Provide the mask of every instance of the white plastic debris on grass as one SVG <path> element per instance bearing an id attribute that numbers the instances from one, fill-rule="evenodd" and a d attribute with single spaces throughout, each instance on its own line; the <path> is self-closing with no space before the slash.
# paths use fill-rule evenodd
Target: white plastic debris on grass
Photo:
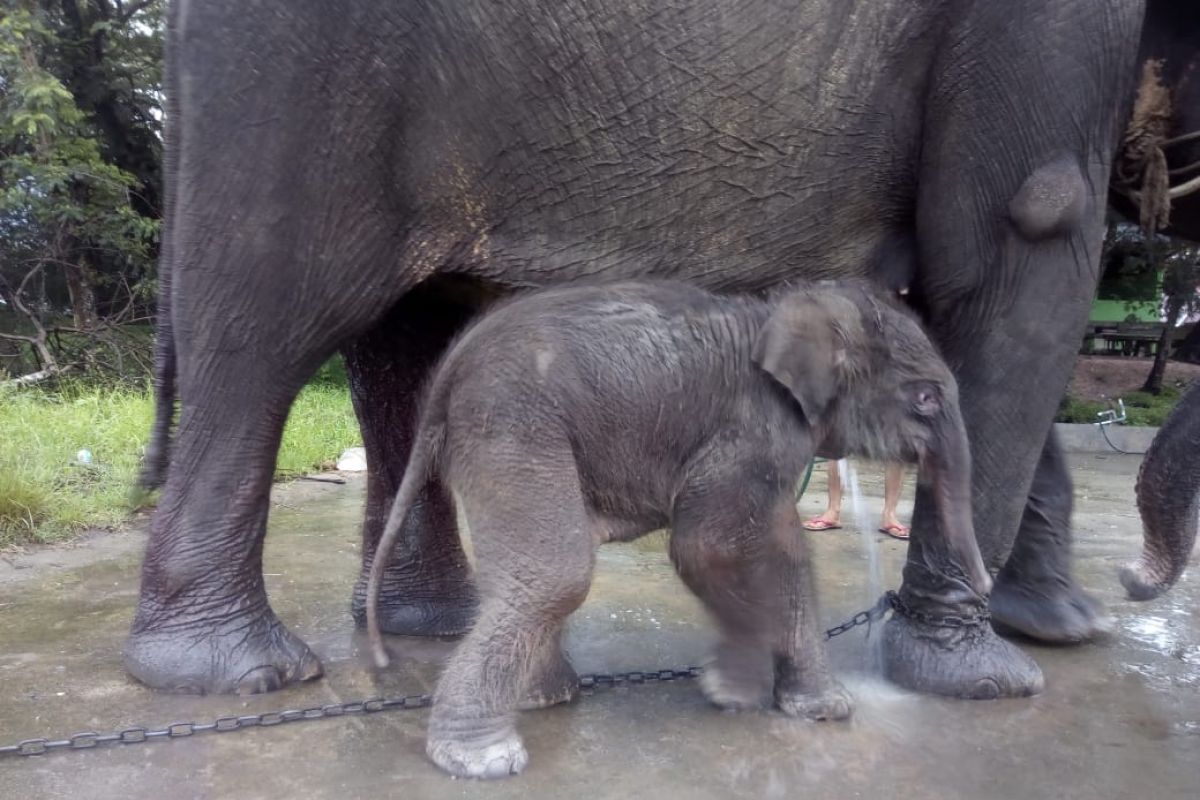
<path id="1" fill-rule="evenodd" d="M 359 447 L 346 449 L 339 458 L 336 464 L 336 469 L 340 471 L 353 472 L 366 472 L 367 466 L 365 448 Z"/>

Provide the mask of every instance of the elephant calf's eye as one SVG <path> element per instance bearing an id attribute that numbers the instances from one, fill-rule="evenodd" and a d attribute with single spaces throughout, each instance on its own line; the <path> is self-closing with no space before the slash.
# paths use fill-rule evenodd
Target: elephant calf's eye
<path id="1" fill-rule="evenodd" d="M 913 412 L 921 416 L 931 416 L 940 412 L 942 403 L 940 393 L 933 384 L 918 382 L 908 385 L 908 392 Z"/>

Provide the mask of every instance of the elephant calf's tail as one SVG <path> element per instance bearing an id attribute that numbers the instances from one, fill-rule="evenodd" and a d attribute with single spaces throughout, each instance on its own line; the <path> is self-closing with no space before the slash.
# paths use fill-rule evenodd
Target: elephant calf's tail
<path id="1" fill-rule="evenodd" d="M 444 438 L 444 425 L 427 426 L 419 423 L 417 436 L 401 483 L 394 500 L 382 535 L 375 550 L 367 586 L 366 615 L 369 640 L 377 667 L 384 668 L 389 665 L 389 657 L 383 644 L 378 621 L 378 598 L 382 579 L 398 537 L 408 513 L 427 480 Z"/>

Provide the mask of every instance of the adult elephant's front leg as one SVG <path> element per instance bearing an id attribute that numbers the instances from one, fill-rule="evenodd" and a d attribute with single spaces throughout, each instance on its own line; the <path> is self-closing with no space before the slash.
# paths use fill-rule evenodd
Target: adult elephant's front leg
<path id="1" fill-rule="evenodd" d="M 475 307 L 434 288 L 419 287 L 398 303 L 376 326 L 344 350 L 352 397 L 362 433 L 369 468 L 366 507 L 362 535 L 362 569 L 352 595 L 352 613 L 358 626 L 364 626 L 367 579 L 382 530 L 404 472 L 411 446 L 420 391 L 427 376 L 454 335 L 470 317 Z M 469 628 L 477 606 L 468 563 L 462 548 L 450 499 L 436 480 L 431 480 L 410 514 L 382 582 L 379 602 L 380 628 L 392 634 L 437 636 L 463 633 Z"/>
<path id="2" fill-rule="evenodd" d="M 974 6 L 978 15 L 951 32 L 957 46 L 936 69 L 928 101 L 920 167 L 916 221 L 921 267 L 913 294 L 926 310 L 932 331 L 959 382 L 961 404 L 971 446 L 973 520 L 985 564 L 995 573 L 1007 562 L 1028 504 L 1034 514 L 1061 507 L 1038 490 L 1030 502 L 1030 492 L 1058 402 L 1070 376 L 1098 276 L 1110 158 L 1119 128 L 1120 108 L 1108 98 L 1124 97 L 1127 42 L 1135 42 L 1136 16 L 1114 8 L 1098 10 L 1096 34 L 1084 41 L 1068 36 L 1059 5 L 1045 4 L 1020 26 L 1011 25 L 999 4 Z M 899 609 L 885 629 L 885 671 L 895 682 L 924 691 L 962 697 L 1020 696 L 1040 691 L 1042 673 L 1027 655 L 995 634 L 988 618 L 988 599 L 970 591 L 961 568 L 941 545 L 933 487 L 920 487 Z M 1061 535 L 1053 547 L 1030 538 L 1019 552 L 1065 557 L 1066 537 Z"/>
<path id="3" fill-rule="evenodd" d="M 1085 641 L 1108 630 L 1110 622 L 1101 605 L 1076 583 L 1072 570 L 1070 519 L 1073 505 L 1073 488 L 1068 465 L 1055 434 L 1051 431 L 1040 458 L 1012 552 L 997 576 L 990 603 L 994 626 L 1001 633 L 1013 632 L 1048 642 L 1069 643 Z"/>
<path id="4" fill-rule="evenodd" d="M 141 596 L 123 658 L 132 676 L 153 688 L 186 693 L 260 693 L 322 675 L 321 663 L 306 644 L 288 630 L 269 606 L 262 574 L 262 555 L 274 458 L 294 386 L 265 393 L 266 385 L 247 379 L 241 387 L 205 386 L 206 398 L 186 386 L 175 455 L 163 496 L 156 512 L 142 570 Z M 283 383 L 298 376 L 275 374 Z M 241 369 L 267 370 L 242 363 Z"/>

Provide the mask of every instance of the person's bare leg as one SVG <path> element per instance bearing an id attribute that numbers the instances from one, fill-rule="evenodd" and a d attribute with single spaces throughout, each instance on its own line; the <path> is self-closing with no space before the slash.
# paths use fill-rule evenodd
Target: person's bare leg
<path id="1" fill-rule="evenodd" d="M 884 529 L 898 528 L 903 529 L 907 532 L 907 527 L 900 523 L 897 514 L 898 505 L 900 497 L 904 473 L 904 465 L 899 463 L 891 463 L 886 466 L 884 492 L 884 504 L 882 512 L 880 527 Z"/>
<path id="2" fill-rule="evenodd" d="M 826 461 L 828 485 L 828 501 L 826 510 L 821 514 L 806 521 L 802 526 L 809 530 L 823 530 L 840 527 L 840 512 L 843 496 L 842 486 L 837 460 Z"/>

